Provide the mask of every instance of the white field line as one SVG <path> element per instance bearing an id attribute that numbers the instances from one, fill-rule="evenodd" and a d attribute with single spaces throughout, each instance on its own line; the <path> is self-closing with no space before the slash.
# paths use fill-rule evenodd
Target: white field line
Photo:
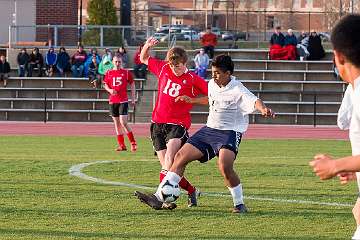
<path id="1" fill-rule="evenodd" d="M 154 187 L 149 187 L 141 185 L 121 182 L 104 180 L 104 179 L 89 176 L 81 172 L 82 169 L 88 166 L 96 164 L 112 163 L 117 162 L 122 162 L 118 160 L 107 160 L 105 161 L 98 161 L 87 163 L 83 163 L 76 165 L 72 166 L 69 170 L 69 174 L 80 178 L 85 180 L 92 181 L 98 183 L 107 185 L 122 186 L 141 189 L 146 190 L 150 190 L 154 191 L 157 189 Z M 260 201 L 265 201 L 283 203 L 289 203 L 309 205 L 335 206 L 336 207 L 352 207 L 352 204 L 345 203 L 327 202 L 309 201 L 305 200 L 285 199 L 270 198 L 262 197 L 244 196 L 245 199 Z M 231 197 L 230 194 L 218 192 L 219 193 L 209 192 L 201 192 L 202 195 L 217 197 Z"/>

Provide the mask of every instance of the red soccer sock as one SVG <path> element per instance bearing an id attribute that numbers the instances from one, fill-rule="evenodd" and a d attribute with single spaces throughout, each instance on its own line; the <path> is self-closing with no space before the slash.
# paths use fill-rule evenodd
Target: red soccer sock
<path id="1" fill-rule="evenodd" d="M 128 132 L 127 135 L 129 140 L 131 144 L 136 144 L 136 141 L 132 132 Z"/>
<path id="2" fill-rule="evenodd" d="M 120 147 L 125 147 L 124 138 L 124 136 L 122 135 L 117 135 L 117 140 Z"/>
<path id="3" fill-rule="evenodd" d="M 167 170 L 163 169 L 162 169 L 159 174 L 159 178 L 160 182 L 160 184 L 166 175 L 167 173 Z"/>
<path id="4" fill-rule="evenodd" d="M 182 177 L 179 183 L 179 185 L 180 187 L 188 192 L 188 194 L 191 194 L 196 190 L 194 186 L 184 177 Z"/>

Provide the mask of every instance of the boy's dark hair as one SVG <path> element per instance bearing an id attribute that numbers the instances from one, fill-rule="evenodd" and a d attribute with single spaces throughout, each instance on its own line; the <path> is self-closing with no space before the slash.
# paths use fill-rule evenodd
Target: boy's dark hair
<path id="1" fill-rule="evenodd" d="M 167 53 L 166 60 L 171 63 L 174 64 L 182 63 L 184 64 L 187 62 L 188 58 L 186 52 L 183 48 L 179 47 L 172 47 Z"/>
<path id="2" fill-rule="evenodd" d="M 341 19 L 335 26 L 332 31 L 331 37 L 331 41 L 334 49 L 345 56 L 347 60 L 348 60 L 355 66 L 360 68 L 360 14 L 349 14 Z"/>
<path id="3" fill-rule="evenodd" d="M 234 68 L 234 64 L 230 56 L 223 54 L 215 57 L 212 62 L 212 66 L 215 67 L 219 68 L 222 72 L 230 71 L 231 74 L 233 74 Z"/>

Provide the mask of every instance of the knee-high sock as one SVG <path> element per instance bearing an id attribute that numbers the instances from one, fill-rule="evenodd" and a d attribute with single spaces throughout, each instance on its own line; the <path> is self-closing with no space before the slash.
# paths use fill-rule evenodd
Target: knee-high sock
<path id="1" fill-rule="evenodd" d="M 189 195 L 193 193 L 196 190 L 194 186 L 183 176 L 180 181 L 179 184 L 180 187 L 188 192 Z"/>
<path id="2" fill-rule="evenodd" d="M 232 196 L 233 200 L 234 206 L 236 206 L 240 204 L 243 204 L 244 203 L 243 198 L 243 193 L 242 186 L 240 183 L 238 186 L 234 187 L 233 188 L 229 187 L 228 188 Z"/>
<path id="3" fill-rule="evenodd" d="M 127 136 L 131 144 L 136 144 L 136 141 L 132 132 L 128 132 L 127 135 Z"/>
<path id="4" fill-rule="evenodd" d="M 117 141 L 120 147 L 124 147 L 125 145 L 124 140 L 124 136 L 122 135 L 117 135 Z"/>

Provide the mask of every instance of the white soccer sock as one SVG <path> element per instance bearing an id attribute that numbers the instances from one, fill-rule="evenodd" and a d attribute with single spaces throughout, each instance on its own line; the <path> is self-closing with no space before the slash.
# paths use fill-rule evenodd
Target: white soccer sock
<path id="1" fill-rule="evenodd" d="M 360 240 L 360 225 L 358 225 L 356 230 L 352 238 L 352 240 Z"/>
<path id="2" fill-rule="evenodd" d="M 240 204 L 244 204 L 243 197 L 243 195 L 242 184 L 237 185 L 239 186 L 233 187 L 234 188 L 228 187 L 228 188 L 232 196 L 233 200 L 234 206 L 236 206 Z"/>
<path id="3" fill-rule="evenodd" d="M 173 172 L 168 171 L 166 175 L 163 179 L 161 183 L 159 185 L 154 195 L 156 196 L 158 200 L 161 200 L 160 195 L 161 189 L 164 183 L 168 180 L 174 182 L 178 184 L 180 182 L 181 178 L 180 176 Z"/>

